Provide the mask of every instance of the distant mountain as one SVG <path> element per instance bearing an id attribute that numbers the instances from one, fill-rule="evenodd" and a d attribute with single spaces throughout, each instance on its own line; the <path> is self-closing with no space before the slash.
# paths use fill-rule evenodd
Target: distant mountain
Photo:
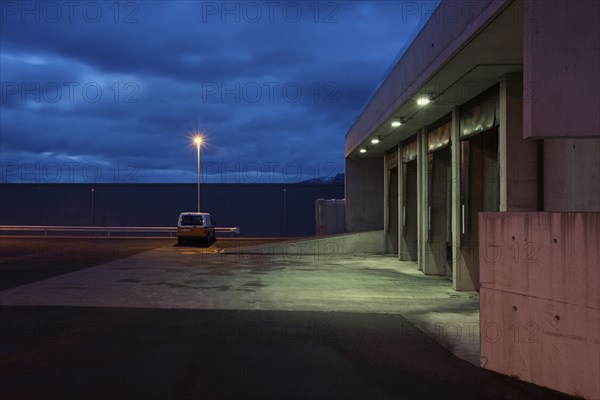
<path id="1" fill-rule="evenodd" d="M 313 178 L 311 179 L 298 182 L 300 184 L 344 184 L 344 173 L 339 173 L 332 177 L 325 177 Z"/>

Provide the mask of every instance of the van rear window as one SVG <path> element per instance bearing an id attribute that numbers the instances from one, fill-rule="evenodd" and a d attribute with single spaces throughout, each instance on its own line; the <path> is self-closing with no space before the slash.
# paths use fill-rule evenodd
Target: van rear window
<path id="1" fill-rule="evenodd" d="M 181 225 L 203 225 L 203 216 L 197 215 L 183 215 L 181 221 Z"/>

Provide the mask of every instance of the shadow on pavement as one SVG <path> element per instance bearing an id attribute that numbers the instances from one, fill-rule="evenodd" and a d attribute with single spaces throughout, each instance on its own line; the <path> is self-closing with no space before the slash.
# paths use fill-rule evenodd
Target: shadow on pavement
<path id="1" fill-rule="evenodd" d="M 36 399 L 58 398 L 115 399 L 216 399 L 223 398 L 246 399 L 505 399 L 569 399 L 564 395 L 475 367 L 455 357 L 399 315 L 316 312 L 209 310 L 54 307 L 2 307 L 0 311 L 1 340 L 0 345 L 0 397 Z"/>
<path id="2" fill-rule="evenodd" d="M 72 238 L 64 239 L 37 237 L 29 238 L 1 238 L 0 243 L 0 290 L 6 289 L 84 269 L 171 244 L 174 238 L 159 239 L 130 239 L 126 240 L 118 238 L 112 239 L 105 238 L 99 239 L 84 239 Z"/>

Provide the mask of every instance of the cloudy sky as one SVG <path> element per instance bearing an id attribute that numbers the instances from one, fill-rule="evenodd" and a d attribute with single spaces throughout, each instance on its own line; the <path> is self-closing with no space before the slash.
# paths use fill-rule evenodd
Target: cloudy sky
<path id="1" fill-rule="evenodd" d="M 367 1 L 315 2 L 206 2 L 196 1 L 78 2 L 2 1 L 0 31 L 0 75 L 2 86 L 0 130 L 1 182 L 196 182 L 196 152 L 190 138 L 197 131 L 206 137 L 201 155 L 204 182 L 291 182 L 343 173 L 343 137 L 409 37 L 429 14 L 436 2 Z"/>

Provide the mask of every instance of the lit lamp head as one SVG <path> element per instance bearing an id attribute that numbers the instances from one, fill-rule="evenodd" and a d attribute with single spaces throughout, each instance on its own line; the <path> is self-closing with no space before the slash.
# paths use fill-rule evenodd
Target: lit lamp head
<path id="1" fill-rule="evenodd" d="M 360 153 L 365 153 L 368 151 L 364 148 L 362 148 L 358 151 L 360 151 Z"/>
<path id="2" fill-rule="evenodd" d="M 396 128 L 401 126 L 403 123 L 403 122 L 402 118 L 394 118 L 391 122 L 390 124 L 392 128 Z"/>
<path id="3" fill-rule="evenodd" d="M 422 106 L 429 104 L 431 102 L 432 96 L 431 94 L 423 94 L 418 98 L 417 103 Z"/>
<path id="4" fill-rule="evenodd" d="M 198 145 L 200 145 L 202 142 L 202 138 L 201 136 L 198 136 L 194 137 L 194 143 Z"/>

